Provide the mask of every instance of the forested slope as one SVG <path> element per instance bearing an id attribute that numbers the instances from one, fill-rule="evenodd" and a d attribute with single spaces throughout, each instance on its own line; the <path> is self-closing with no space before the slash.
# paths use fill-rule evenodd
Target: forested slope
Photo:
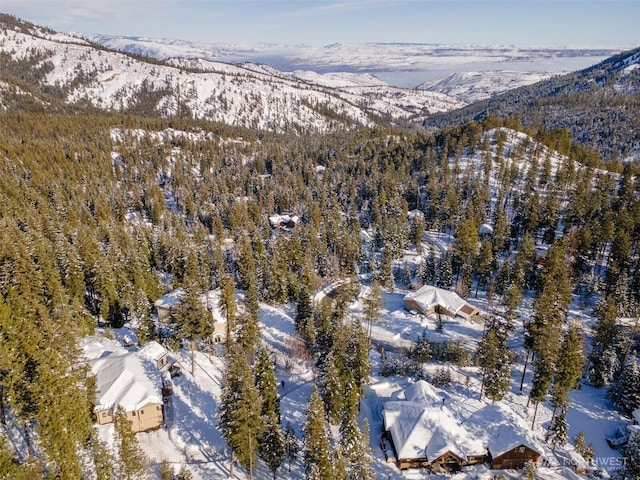
<path id="1" fill-rule="evenodd" d="M 4 438 L 3 458 L 17 457 L 25 465 L 7 463 L 16 472 L 30 471 L 70 478 L 104 454 L 91 433 L 91 391 L 75 341 L 95 328 L 99 320 L 116 327 L 128 320 L 144 322 L 161 290 L 160 278 L 172 278 L 174 287 L 195 278 L 203 289 L 220 285 L 224 278 L 234 278 L 238 289 L 255 288 L 260 300 L 274 304 L 299 300 L 301 294 L 326 281 L 372 270 L 386 286 L 393 283 L 392 261 L 427 227 L 455 233 L 456 242 L 449 261 L 462 293 L 476 280 L 485 286 L 495 277 L 498 293 L 509 286 L 512 253 L 528 238 L 551 243 L 564 236 L 571 261 L 572 285 L 586 294 L 600 289 L 616 297 L 619 307 L 630 309 L 640 296 L 638 248 L 640 240 L 640 213 L 637 173 L 629 164 L 617 174 L 584 166 L 573 159 L 584 157 L 584 150 L 568 148 L 566 157 L 551 150 L 567 140 L 562 131 L 537 138 L 503 128 L 504 123 L 495 119 L 429 135 L 386 130 L 365 130 L 326 136 L 256 135 L 250 131 L 202 122 L 85 115 L 3 114 L 0 135 L 0 244 L 0 372 L 2 379 L 3 421 L 11 434 Z M 273 235 L 267 216 L 286 212 L 296 213 L 302 220 L 291 234 Z M 359 231 L 367 228 L 374 238 L 374 256 L 364 258 Z M 492 224 L 494 235 L 478 244 L 481 223 Z M 536 288 L 536 270 L 528 270 L 524 289 Z M 408 210 L 421 209 L 425 221 L 407 219 Z"/>
<path id="2" fill-rule="evenodd" d="M 519 88 L 449 113 L 433 115 L 424 122 L 426 126 L 451 126 L 474 120 L 480 120 L 490 114 L 502 117 L 513 117 L 532 127 L 541 126 L 546 129 L 564 128 L 571 132 L 573 138 L 584 145 L 597 150 L 606 158 L 640 157 L 640 52 L 639 48 L 610 58 L 592 67 L 565 75 L 559 76 L 528 86 Z"/>

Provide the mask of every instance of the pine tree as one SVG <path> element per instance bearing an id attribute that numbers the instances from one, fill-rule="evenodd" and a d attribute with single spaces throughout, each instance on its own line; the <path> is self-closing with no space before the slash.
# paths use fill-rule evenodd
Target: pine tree
<path id="1" fill-rule="evenodd" d="M 136 331 L 138 343 L 139 346 L 142 346 L 146 343 L 157 338 L 156 326 L 153 320 L 150 315 L 146 315 L 140 319 L 138 327 Z"/>
<path id="2" fill-rule="evenodd" d="M 554 417 L 547 430 L 546 439 L 549 443 L 550 441 L 553 446 L 554 453 L 557 445 L 563 446 L 567 443 L 568 435 L 568 426 L 566 420 L 566 410 L 562 408 L 561 412 Z"/>
<path id="3" fill-rule="evenodd" d="M 364 419 L 362 427 L 356 447 L 352 450 L 352 454 L 348 469 L 348 480 L 373 480 L 376 478 L 373 469 L 373 457 L 368 443 L 369 441 L 369 427 L 368 420 Z"/>
<path id="4" fill-rule="evenodd" d="M 109 450 L 107 445 L 98 438 L 98 432 L 94 429 L 92 433 L 89 445 L 95 470 L 97 480 L 111 480 L 116 477 L 116 462 Z"/>
<path id="5" fill-rule="evenodd" d="M 541 277 L 541 288 L 534 304 L 534 320 L 527 325 L 527 345 L 535 355 L 534 364 L 535 368 L 529 400 L 535 402 L 535 410 L 533 420 L 534 426 L 537 411 L 538 403 L 544 399 L 554 378 L 555 368 L 561 341 L 561 330 L 571 297 L 571 283 L 565 263 L 566 241 L 560 240 L 552 245 L 547 254 Z"/>
<path id="6" fill-rule="evenodd" d="M 394 274 L 392 268 L 393 255 L 392 251 L 387 244 L 383 253 L 378 280 L 381 286 L 391 290 L 395 289 L 395 281 Z"/>
<path id="7" fill-rule="evenodd" d="M 501 400 L 509 389 L 510 385 L 511 371 L 511 363 L 512 355 L 506 343 L 507 339 L 507 333 L 506 328 L 496 321 L 493 321 L 479 344 L 477 355 L 478 363 L 483 374 L 483 379 L 481 391 L 481 397 L 483 392 L 491 401 Z"/>
<path id="8" fill-rule="evenodd" d="M 202 303 L 196 285 L 192 283 L 184 286 L 184 294 L 174 313 L 175 322 L 181 337 L 186 339 L 190 342 L 191 358 L 191 374 L 195 375 L 195 345 L 196 341 L 204 339 L 213 332 L 213 328 L 211 316 Z"/>
<path id="9" fill-rule="evenodd" d="M 319 381 L 319 391 L 322 397 L 328 417 L 333 424 L 338 423 L 342 412 L 344 397 L 344 377 L 343 373 L 342 362 L 331 350 L 322 363 Z"/>
<path id="10" fill-rule="evenodd" d="M 451 370 L 447 367 L 438 367 L 435 372 L 431 382 L 433 385 L 439 388 L 445 388 L 450 385 L 452 380 L 451 375 Z"/>
<path id="11" fill-rule="evenodd" d="M 440 267 L 440 271 L 438 277 L 437 286 L 443 288 L 450 289 L 452 285 L 453 279 L 453 272 L 450 258 L 447 255 L 443 260 Z"/>
<path id="12" fill-rule="evenodd" d="M 616 380 L 609 388 L 609 396 L 613 404 L 622 409 L 625 413 L 629 414 L 640 407 L 640 367 L 637 362 L 635 355 L 632 355 L 630 359 L 624 367 L 621 373 Z"/>
<path id="13" fill-rule="evenodd" d="M 592 444 L 590 442 L 587 446 L 585 433 L 581 430 L 573 439 L 574 445 L 578 453 L 590 464 L 595 454 L 595 450 Z"/>
<path id="14" fill-rule="evenodd" d="M 617 365 L 617 358 L 614 348 L 614 343 L 618 332 L 618 328 L 616 324 L 617 316 L 617 307 L 615 302 L 611 297 L 606 300 L 599 303 L 594 312 L 597 318 L 597 322 L 593 333 L 592 350 L 589 356 L 589 378 L 590 382 L 593 386 L 600 387 L 607 385 L 613 378 Z"/>
<path id="15" fill-rule="evenodd" d="M 221 292 L 220 305 L 226 320 L 226 344 L 228 348 L 231 344 L 233 339 L 232 336 L 235 326 L 236 305 L 234 295 L 235 289 L 233 280 L 230 276 L 226 275 L 221 280 Z"/>
<path id="16" fill-rule="evenodd" d="M 356 385 L 360 396 L 364 395 L 364 386 L 369 383 L 369 376 L 371 368 L 369 360 L 369 342 L 363 330 L 362 325 L 358 320 L 351 323 L 345 351 L 345 371 L 351 382 Z"/>
<path id="17" fill-rule="evenodd" d="M 186 465 L 182 465 L 180 470 L 178 473 L 176 480 L 192 480 L 193 478 L 192 474 L 188 467 Z"/>
<path id="18" fill-rule="evenodd" d="M 569 391 L 577 387 L 579 378 L 581 377 L 584 364 L 583 350 L 582 348 L 583 338 L 581 326 L 575 322 L 571 322 L 563 336 L 562 343 L 558 356 L 559 360 L 556 366 L 554 379 L 551 389 L 552 403 L 554 410 L 558 408 L 566 408 L 568 401 L 568 395 Z"/>
<path id="19" fill-rule="evenodd" d="M 410 356 L 414 361 L 422 363 L 428 362 L 432 357 L 432 350 L 431 343 L 429 339 L 427 333 L 426 328 L 421 335 L 421 336 L 417 338 L 410 352 Z"/>
<path id="20" fill-rule="evenodd" d="M 433 251 L 430 249 L 424 260 L 419 267 L 419 275 L 424 285 L 425 284 L 433 284 L 436 279 L 436 263 L 434 257 Z"/>
<path id="21" fill-rule="evenodd" d="M 266 463 L 273 475 L 273 479 L 275 480 L 277 471 L 285 459 L 286 454 L 285 441 L 278 415 L 275 411 L 263 418 L 264 426 L 264 431 L 259 442 L 259 454 L 261 459 Z"/>
<path id="22" fill-rule="evenodd" d="M 384 305 L 382 297 L 382 288 L 376 279 L 372 280 L 370 288 L 367 295 L 363 301 L 363 312 L 367 327 L 366 330 L 366 335 L 369 340 L 371 339 L 372 325 L 379 320 L 380 313 L 383 306 Z"/>
<path id="23" fill-rule="evenodd" d="M 236 317 L 236 336 L 235 341 L 249 356 L 253 357 L 260 342 L 261 334 L 260 325 L 257 316 L 250 314 L 243 314 Z"/>
<path id="24" fill-rule="evenodd" d="M 303 282 L 299 291 L 296 309 L 295 325 L 298 332 L 304 332 L 308 322 L 312 320 L 313 316 L 313 307 L 308 288 L 304 282 Z"/>
<path id="25" fill-rule="evenodd" d="M 290 422 L 287 422 L 285 429 L 284 436 L 285 450 L 286 458 L 288 462 L 288 471 L 291 472 L 291 461 L 296 459 L 299 451 L 300 451 L 300 443 Z"/>
<path id="26" fill-rule="evenodd" d="M 264 431 L 264 427 L 260 413 L 262 406 L 247 357 L 246 353 L 233 343 L 225 353 L 226 367 L 222 382 L 222 391 L 218 415 L 222 434 L 232 451 L 232 463 L 235 456 L 238 460 L 241 466 L 248 471 L 250 479 L 252 477 L 258 450 L 259 439 Z"/>
<path id="27" fill-rule="evenodd" d="M 524 478 L 526 480 L 536 480 L 537 466 L 537 464 L 532 460 L 527 460 L 525 463 L 523 470 Z"/>
<path id="28" fill-rule="evenodd" d="M 453 247 L 453 253 L 452 262 L 456 271 L 459 271 L 464 265 L 469 266 L 473 265 L 478 254 L 479 238 L 479 232 L 478 225 L 475 219 L 472 215 L 468 215 L 458 221 L 455 232 L 455 239 Z"/>
<path id="29" fill-rule="evenodd" d="M 346 464 L 345 468 L 348 480 L 370 479 L 374 478 L 372 467 L 373 460 L 369 446 L 369 430 L 368 421 L 365 419 L 361 430 L 358 424 L 358 418 L 360 399 L 357 388 L 352 387 L 347 389 L 345 403 L 345 407 L 340 426 L 340 452 Z"/>
<path id="30" fill-rule="evenodd" d="M 322 480 L 334 480 L 334 472 L 329 432 L 329 426 L 325 416 L 325 411 L 323 402 L 318 391 L 314 388 L 311 394 L 306 411 L 306 422 L 304 426 L 304 446 L 303 450 L 305 467 L 308 474 L 317 473 Z"/>
<path id="31" fill-rule="evenodd" d="M 173 480 L 174 475 L 174 471 L 172 466 L 171 465 L 168 460 L 163 460 L 160 464 L 159 468 L 159 472 L 160 480 Z"/>
<path id="32" fill-rule="evenodd" d="M 477 299 L 478 291 L 481 285 L 486 286 L 491 276 L 493 268 L 494 257 L 492 245 L 490 241 L 484 240 L 481 244 L 479 253 L 475 263 L 475 270 L 477 278 L 477 282 L 475 296 Z"/>
<path id="33" fill-rule="evenodd" d="M 21 464 L 7 445 L 6 438 L 3 434 L 0 438 L 0 478 L 10 480 L 38 480 L 44 478 L 41 469 L 32 463 L 23 463 Z"/>
<path id="34" fill-rule="evenodd" d="M 277 390 L 277 385 L 275 373 L 275 366 L 265 347 L 260 349 L 254 368 L 255 385 L 259 392 L 262 404 L 261 415 L 266 416 L 276 415 L 278 422 L 280 421 L 279 400 Z"/>
<path id="35" fill-rule="evenodd" d="M 416 253 L 421 256 L 422 253 L 422 235 L 424 231 L 424 219 L 422 215 L 415 215 L 411 221 L 410 236 L 411 240 L 416 248 Z"/>
<path id="36" fill-rule="evenodd" d="M 114 422 L 118 448 L 120 477 L 126 480 L 137 480 L 145 477 L 146 464 L 147 460 L 139 445 L 135 434 L 132 429 L 132 424 L 123 408 L 119 406 L 114 415 Z"/>

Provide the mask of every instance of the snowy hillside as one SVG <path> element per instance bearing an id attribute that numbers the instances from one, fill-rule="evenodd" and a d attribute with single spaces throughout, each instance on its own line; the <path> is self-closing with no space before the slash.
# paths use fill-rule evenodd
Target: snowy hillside
<path id="1" fill-rule="evenodd" d="M 554 74 L 546 72 L 520 72 L 503 70 L 503 71 L 467 72 L 454 73 L 441 80 L 423 83 L 416 88 L 445 94 L 459 99 L 467 103 L 473 103 L 503 92 L 550 78 Z"/>
<path id="2" fill-rule="evenodd" d="M 28 64 L 46 73 L 40 81 L 48 88 L 60 93 L 68 103 L 88 103 L 97 107 L 121 111 L 142 111 L 167 115 L 192 116 L 244 127 L 282 131 L 311 131 L 320 132 L 357 125 L 373 125 L 377 117 L 393 121 L 421 120 L 431 113 L 459 108 L 462 103 L 442 94 L 391 87 L 382 82 L 343 81 L 327 78 L 282 73 L 268 67 L 193 60 L 175 62 L 171 66 L 97 48 L 73 37 L 42 30 L 28 31 L 4 27 L 0 52 L 8 54 L 13 61 Z"/>
<path id="3" fill-rule="evenodd" d="M 92 41 L 115 50 L 146 55 L 163 60 L 177 57 L 189 59 L 201 58 L 216 61 L 265 63 L 284 71 L 308 70 L 331 72 L 372 73 L 393 85 L 412 88 L 423 83 L 443 80 L 453 73 L 468 72 L 481 72 L 484 84 L 490 96 L 510 88 L 496 73 L 506 71 L 507 78 L 512 78 L 513 87 L 533 83 L 541 79 L 529 72 L 546 72 L 555 73 L 571 71 L 592 65 L 620 51 L 620 49 L 560 47 L 528 47 L 508 45 L 467 45 L 380 43 L 356 44 L 334 44 L 321 47 L 302 45 L 248 44 L 215 44 L 197 43 L 180 40 L 98 35 L 87 35 Z M 478 98 L 471 92 L 458 96 L 461 100 Z"/>

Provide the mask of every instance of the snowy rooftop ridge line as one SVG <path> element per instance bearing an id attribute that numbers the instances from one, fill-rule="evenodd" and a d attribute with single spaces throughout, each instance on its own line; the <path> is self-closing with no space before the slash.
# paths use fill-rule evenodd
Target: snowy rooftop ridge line
<path id="1" fill-rule="evenodd" d="M 457 413 L 450 408 L 451 398 L 447 393 L 423 380 L 421 380 L 406 388 L 403 393 L 406 400 L 390 401 L 385 403 L 383 413 L 385 425 L 391 434 L 396 450 L 399 459 L 426 458 L 431 462 L 449 451 L 463 460 L 467 460 L 471 456 L 481 456 L 487 453 L 482 441 L 472 435 L 466 430 Z"/>
<path id="2" fill-rule="evenodd" d="M 150 403 L 162 403 L 162 397 L 160 391 L 161 379 L 158 371 L 150 360 L 141 355 L 140 351 L 132 352 L 126 350 L 113 340 L 103 339 L 95 340 L 85 343 L 82 347 L 96 380 L 96 404 L 94 411 L 109 410 L 117 406 L 121 406 L 128 412 L 137 410 Z"/>

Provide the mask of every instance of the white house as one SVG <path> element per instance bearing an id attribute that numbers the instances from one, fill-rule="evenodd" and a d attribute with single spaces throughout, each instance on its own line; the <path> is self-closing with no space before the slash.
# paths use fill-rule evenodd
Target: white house
<path id="1" fill-rule="evenodd" d="M 404 297 L 404 309 L 411 311 L 416 311 L 425 315 L 436 313 L 447 315 L 453 318 L 457 317 L 461 317 L 468 320 L 474 315 L 480 314 L 480 310 L 466 302 L 454 292 L 444 289 L 428 285 L 425 285 L 416 291 L 411 292 Z"/>
<path id="2" fill-rule="evenodd" d="M 113 422 L 116 409 L 120 406 L 132 423 L 132 429 L 136 432 L 149 430 L 160 427 L 163 422 L 163 402 L 161 392 L 161 376 L 156 366 L 153 362 L 137 352 L 129 352 L 115 342 L 104 339 L 100 339 L 87 343 L 82 347 L 96 381 L 96 404 L 94 410 L 98 424 L 105 424 Z"/>

